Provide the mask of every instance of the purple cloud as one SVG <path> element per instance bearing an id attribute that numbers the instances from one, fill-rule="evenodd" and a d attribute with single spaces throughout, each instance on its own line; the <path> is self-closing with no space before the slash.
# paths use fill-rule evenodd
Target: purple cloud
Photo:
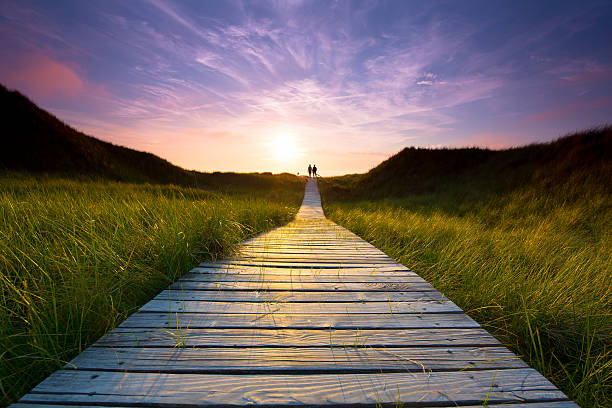
<path id="1" fill-rule="evenodd" d="M 604 16 L 612 17 L 611 6 L 596 2 L 580 6 L 565 1 L 554 9 L 537 4 L 528 14 L 519 3 L 490 8 L 484 3 L 444 5 L 440 4 L 291 2 L 179 3 L 151 0 L 141 3 L 68 3 L 55 7 L 42 3 L 4 2 L 0 10 L 0 55 L 6 63 L 0 71 L 3 83 L 29 94 L 34 100 L 80 129 L 114 142 L 148 150 L 188 167 L 206 170 L 294 170 L 295 163 L 272 162 L 268 144 L 280 133 L 291 134 L 306 158 L 316 154 L 321 167 L 339 173 L 367 170 L 383 157 L 409 145 L 461 145 L 467 143 L 487 144 L 487 135 L 495 135 L 494 146 L 511 145 L 521 142 L 554 138 L 562 131 L 598 124 L 609 118 L 612 108 L 606 99 L 612 91 L 612 57 L 601 33 L 611 30 L 601 25 Z M 20 63 L 25 54 L 38 56 L 38 63 Z"/>

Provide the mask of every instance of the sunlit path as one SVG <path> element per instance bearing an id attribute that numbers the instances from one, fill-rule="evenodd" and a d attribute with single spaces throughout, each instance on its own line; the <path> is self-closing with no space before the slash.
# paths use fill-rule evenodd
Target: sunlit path
<path id="1" fill-rule="evenodd" d="M 556 387 L 504 347 L 459 308 L 419 276 L 347 230 L 324 218 L 316 182 L 310 179 L 303 202 L 294 222 L 246 241 L 233 259 L 199 265 L 150 301 L 117 328 L 74 359 L 62 370 L 55 372 L 13 406 L 30 407 L 34 404 L 93 406 L 268 406 L 473 406 L 506 403 L 518 408 L 575 407 Z"/>

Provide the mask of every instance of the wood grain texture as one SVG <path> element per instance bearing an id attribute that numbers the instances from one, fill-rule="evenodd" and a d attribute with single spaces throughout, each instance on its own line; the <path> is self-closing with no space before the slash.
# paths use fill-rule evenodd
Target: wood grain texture
<path id="1" fill-rule="evenodd" d="M 473 347 L 500 346 L 499 342 L 482 328 L 431 330 L 377 329 L 369 330 L 317 329 L 302 330 L 286 329 L 248 329 L 244 328 L 234 329 L 199 329 L 189 328 L 185 330 L 169 329 L 117 328 L 98 341 L 97 346 L 120 347 L 175 347 L 178 341 L 183 340 L 186 346 L 193 347 L 342 347 L 347 345 L 361 347 Z"/>
<path id="2" fill-rule="evenodd" d="M 533 369 L 510 369 L 454 372 L 359 374 L 327 375 L 237 375 L 187 374 L 129 373 L 76 370 L 59 370 L 34 388 L 32 392 L 23 397 L 20 402 L 49 403 L 111 404 L 115 403 L 152 405 L 227 406 L 259 405 L 278 406 L 312 406 L 351 405 L 418 401 L 422 405 L 430 404 L 452 406 L 457 405 L 480 404 L 489 396 L 488 403 L 564 400 L 566 396 Z"/>
<path id="3" fill-rule="evenodd" d="M 578 405 L 570 401 L 550 401 L 546 402 L 524 403 L 502 404 L 488 404 L 488 408 L 578 408 Z M 100 408 L 107 408 L 116 407 L 120 405 L 90 405 L 78 404 L 74 405 L 60 404 L 44 404 L 44 408 Z M 37 404 L 17 403 L 10 406 L 12 408 L 32 408 Z M 461 408 L 482 408 L 482 405 L 474 406 L 476 405 L 468 405 Z M 421 407 L 424 408 L 434 408 L 432 407 Z M 392 406 L 396 406 L 394 403 Z"/>
<path id="4" fill-rule="evenodd" d="M 295 269 L 298 268 L 314 268 L 329 269 L 352 268 L 360 268 L 364 269 L 379 268 L 390 266 L 396 267 L 396 265 L 393 261 L 385 262 L 377 261 L 367 262 L 359 260 L 353 262 L 347 261 L 343 262 L 331 261 L 294 261 L 258 260 L 246 260 L 234 261 L 229 261 L 225 264 L 222 262 L 218 263 L 223 266 L 228 264 L 233 265 L 250 266 L 261 267 L 279 267 Z"/>
<path id="5" fill-rule="evenodd" d="M 139 312 L 132 315 L 122 323 L 118 327 L 165 328 L 187 327 L 192 328 L 210 328 L 214 327 L 233 328 L 287 328 L 300 329 L 323 328 L 364 329 L 384 329 L 388 328 L 405 329 L 473 328 L 479 326 L 474 320 L 464 314 L 354 314 L 310 314 L 285 315 L 278 313 L 244 314 L 165 313 L 157 313 Z"/>
<path id="6" fill-rule="evenodd" d="M 191 272 L 184 275 L 179 281 L 220 282 L 266 282 L 289 283 L 299 282 L 304 283 L 392 283 L 398 284 L 407 283 L 426 283 L 423 279 L 417 276 L 406 275 L 400 276 L 384 276 L 356 275 L 348 276 L 344 275 L 304 273 L 273 274 L 264 272 L 260 274 L 247 274 L 217 273 L 195 273 Z"/>
<path id="7" fill-rule="evenodd" d="M 320 282 L 294 282 L 288 283 L 264 281 L 246 282 L 237 281 L 229 282 L 210 282 L 184 281 L 180 280 L 171 285 L 169 289 L 196 290 L 233 290 L 284 291 L 327 291 L 334 292 L 347 291 L 352 292 L 375 291 L 385 292 L 400 291 L 436 291 L 428 282 L 412 282 L 396 283 L 374 282 L 353 283 L 349 282 L 345 283 L 341 282 L 334 283 Z"/>
<path id="8" fill-rule="evenodd" d="M 139 311 L 154 312 L 187 313 L 238 314 L 276 314 L 285 315 L 308 314 L 374 314 L 378 315 L 385 314 L 408 313 L 412 314 L 435 313 L 462 313 L 461 309 L 451 302 L 425 301 L 401 302 L 392 301 L 384 302 L 341 302 L 329 303 L 315 302 L 303 303 L 269 302 L 204 302 L 197 300 L 162 300 L 154 299 L 141 307 Z"/>
<path id="9" fill-rule="evenodd" d="M 291 246 L 293 247 L 278 245 L 274 246 L 270 245 L 252 246 L 244 246 L 238 251 L 238 255 L 255 255 L 259 256 L 271 254 L 286 255 L 323 255 L 327 256 L 338 255 L 363 256 L 388 257 L 385 253 L 379 250 L 364 248 L 357 248 L 353 247 L 347 248 L 340 248 L 329 247 L 323 248 L 296 246 Z"/>
<path id="10" fill-rule="evenodd" d="M 187 347 L 167 348 L 124 348 L 90 347 L 65 366 L 69 368 L 91 370 L 182 373 L 254 373 L 307 372 L 322 373 L 330 371 L 343 373 L 356 372 L 423 371 L 525 368 L 526 364 L 504 347 L 398 348 L 354 347 L 350 345 L 339 347 L 304 348 L 300 347 L 284 348 L 191 348 Z"/>
<path id="11" fill-rule="evenodd" d="M 242 266 L 229 264 L 225 265 L 213 264 L 215 265 L 201 265 L 189 271 L 192 273 L 204 273 L 253 274 L 258 275 L 262 274 L 267 275 L 305 275 L 326 276 L 371 276 L 388 277 L 419 276 L 408 269 L 403 269 L 395 267 L 365 268 L 336 268 L 335 270 L 326 268 L 296 268 L 290 269 L 284 268 L 268 267 L 262 268 L 258 266 Z"/>
<path id="12" fill-rule="evenodd" d="M 274 254 L 264 253 L 250 254 L 240 253 L 239 260 L 258 261 L 293 262 L 298 262 L 309 263 L 313 262 L 338 263 L 389 263 L 394 265 L 395 263 L 385 256 L 366 256 L 335 254 L 318 254 L 320 255 L 297 254 L 293 255 L 289 254 Z"/>
<path id="13" fill-rule="evenodd" d="M 228 302 L 232 301 L 249 302 L 305 302 L 312 303 L 313 301 L 325 303 L 346 302 L 362 302 L 415 301 L 441 301 L 442 295 L 438 292 L 431 291 L 413 292 L 401 292 L 397 291 L 391 292 L 370 291 L 366 292 L 324 292 L 310 291 L 306 292 L 294 291 L 238 291 L 174 289 L 163 291 L 153 299 L 162 300 L 176 299 L 189 300 L 196 300 L 205 302 L 220 301 Z"/>

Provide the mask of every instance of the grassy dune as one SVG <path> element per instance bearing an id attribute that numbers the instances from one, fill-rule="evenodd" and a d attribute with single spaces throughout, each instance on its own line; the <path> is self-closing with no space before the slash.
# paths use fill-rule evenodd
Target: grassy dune
<path id="1" fill-rule="evenodd" d="M 26 172 L 39 175 L 52 174 L 56 177 L 73 178 L 91 178 L 138 183 L 169 184 L 230 192 L 275 191 L 291 190 L 294 185 L 300 182 L 298 177 L 287 173 L 279 175 L 268 173 L 245 173 L 221 172 L 205 173 L 181 168 L 155 155 L 106 142 L 78 131 L 36 105 L 25 96 L 17 91 L 10 91 L 0 84 L 0 110 L 3 114 L 3 131 L 2 148 L 0 152 L 0 178 L 2 172 L 17 172 L 18 176 Z"/>
<path id="2" fill-rule="evenodd" d="M 289 221 L 297 210 L 303 193 L 303 182 L 293 179 L 293 183 L 282 183 L 282 189 L 259 188 L 243 184 L 239 193 L 227 194 L 170 186 L 141 185 L 99 181 L 74 181 L 50 178 L 43 179 L 13 174 L 11 178 L 0 178 L 0 347 L 2 351 L 0 367 L 0 405 L 12 401 L 96 340 L 166 286 L 201 260 L 215 258 L 229 253 L 235 245 L 249 236 Z"/>
<path id="3" fill-rule="evenodd" d="M 401 180 L 401 169 L 386 162 L 386 173 L 377 167 L 375 176 L 386 180 L 377 191 L 372 174 L 321 180 L 326 215 L 356 233 L 424 277 L 530 364 L 540 371 L 583 407 L 612 407 L 612 197 L 610 193 L 610 128 L 606 139 L 601 133 L 585 146 L 584 133 L 559 142 L 569 145 L 572 152 L 600 151 L 604 154 L 588 161 L 579 155 L 573 156 L 561 148 L 554 166 L 529 155 L 534 149 L 544 152 L 560 148 L 558 144 L 532 146 L 499 154 L 491 162 L 481 161 L 463 178 L 455 173 L 444 176 L 441 170 L 435 189 L 430 187 L 431 181 L 406 178 L 404 184 L 387 182 L 395 177 Z M 503 167 L 504 157 L 509 157 L 523 165 Z M 368 191 L 356 188 L 361 183 L 370 183 Z M 435 169 L 436 163 L 424 163 Z"/>

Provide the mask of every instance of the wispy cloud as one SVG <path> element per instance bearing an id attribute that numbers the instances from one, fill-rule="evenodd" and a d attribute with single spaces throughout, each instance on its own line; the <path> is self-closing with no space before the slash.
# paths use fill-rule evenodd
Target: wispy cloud
<path id="1" fill-rule="evenodd" d="M 368 169 L 382 157 L 410 144 L 426 146 L 494 142 L 501 147 L 504 138 L 518 137 L 503 128 L 519 121 L 524 128 L 568 117 L 585 117 L 588 110 L 610 114 L 611 68 L 603 48 L 583 42 L 598 21 L 594 16 L 612 12 L 595 3 L 582 7 L 568 3 L 557 11 L 535 5 L 539 13 L 525 13 L 521 5 L 483 12 L 472 4 L 441 5 L 430 3 L 421 5 L 304 1 L 247 3 L 204 2 L 186 3 L 149 0 L 144 4 L 131 2 L 84 8 L 45 5 L 27 6 L 13 0 L 0 7 L 1 54 L 9 63 L 2 66 L 3 80 L 33 95 L 46 95 L 45 106 L 81 128 L 112 141 L 148 149 L 192 168 L 249 170 L 260 169 L 254 163 L 266 157 L 270 138 L 283 132 L 294 134 L 304 154 L 326 158 L 320 166 L 338 172 Z M 38 57 L 38 63 L 16 64 L 24 52 Z M 284 163 L 282 170 L 291 170 L 292 163 Z M 555 127 L 549 137 L 559 135 Z"/>

